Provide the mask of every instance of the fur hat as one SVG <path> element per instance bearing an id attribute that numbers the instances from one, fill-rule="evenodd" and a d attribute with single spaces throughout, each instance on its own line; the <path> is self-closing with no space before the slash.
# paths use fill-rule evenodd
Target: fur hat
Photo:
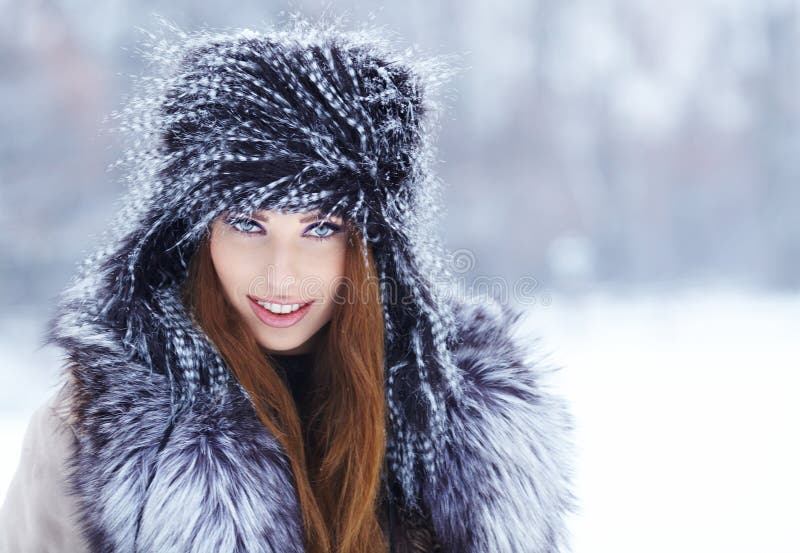
<path id="1" fill-rule="evenodd" d="M 84 261 L 74 282 L 65 292 L 48 328 L 48 338 L 68 347 L 71 328 L 95 327 L 99 348 L 111 337 L 132 358 L 169 376 L 175 413 L 191 402 L 201 387 L 216 395 L 225 394 L 232 376 L 216 349 L 185 312 L 178 293 L 192 255 L 214 218 L 227 209 L 246 214 L 262 208 L 294 212 L 318 209 L 354 222 L 371 246 L 381 281 L 386 333 L 385 371 L 390 425 L 386 455 L 409 500 L 420 494 L 413 488 L 415 463 L 435 464 L 437 436 L 444 431 L 446 406 L 460 397 L 461 381 L 450 351 L 455 335 L 446 253 L 433 228 L 440 211 L 440 182 L 432 169 L 435 130 L 444 105 L 437 93 L 454 69 L 442 56 L 427 58 L 392 47 L 386 35 L 370 29 L 351 31 L 296 20 L 293 28 L 266 32 L 243 30 L 220 35 L 204 31 L 185 33 L 169 25 L 176 37 L 153 36 L 145 54 L 155 71 L 139 81 L 125 108 L 114 114 L 131 140 L 117 165 L 126 169 L 128 190 L 102 249 Z"/>

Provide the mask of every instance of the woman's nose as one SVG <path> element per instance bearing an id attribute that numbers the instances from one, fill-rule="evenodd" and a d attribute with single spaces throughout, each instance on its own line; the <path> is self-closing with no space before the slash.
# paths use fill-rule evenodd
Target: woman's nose
<path id="1" fill-rule="evenodd" d="M 263 259 L 266 261 L 266 273 L 269 286 L 276 289 L 281 286 L 285 287 L 295 285 L 299 277 L 298 273 L 299 267 L 299 253 L 290 243 L 275 240 L 266 246 Z"/>

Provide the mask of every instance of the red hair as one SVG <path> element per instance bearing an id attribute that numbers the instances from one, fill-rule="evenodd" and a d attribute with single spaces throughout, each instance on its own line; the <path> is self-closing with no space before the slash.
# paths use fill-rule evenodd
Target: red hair
<path id="1" fill-rule="evenodd" d="M 258 417 L 277 438 L 285 449 L 295 477 L 303 522 L 306 550 L 312 553 L 374 553 L 388 548 L 377 514 L 380 494 L 380 477 L 386 449 L 386 429 L 383 367 L 384 347 L 384 319 L 379 287 L 371 250 L 367 247 L 367 264 L 362 254 L 360 232 L 347 224 L 348 237 L 344 279 L 334 295 L 336 306 L 331 320 L 321 329 L 310 378 L 310 412 L 306 429 L 302 427 L 292 395 L 242 319 L 226 299 L 211 260 L 208 236 L 201 242 L 189 265 L 189 272 L 183 288 L 183 300 L 199 325 L 215 345 L 231 371 L 253 400 Z"/>

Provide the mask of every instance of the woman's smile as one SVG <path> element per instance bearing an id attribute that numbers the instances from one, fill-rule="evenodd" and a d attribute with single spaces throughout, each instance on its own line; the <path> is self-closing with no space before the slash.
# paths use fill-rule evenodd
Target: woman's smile
<path id="1" fill-rule="evenodd" d="M 292 326 L 299 322 L 307 313 L 311 309 L 313 302 L 293 303 L 280 304 L 269 302 L 260 302 L 251 296 L 248 296 L 253 311 L 260 321 L 271 327 L 278 328 L 284 328 Z"/>

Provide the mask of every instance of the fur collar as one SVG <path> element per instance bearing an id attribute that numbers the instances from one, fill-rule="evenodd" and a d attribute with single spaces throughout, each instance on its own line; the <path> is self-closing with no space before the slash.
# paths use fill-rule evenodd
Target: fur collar
<path id="1" fill-rule="evenodd" d="M 173 410 L 168 377 L 138 362 L 127 360 L 122 349 L 98 328 L 68 326 L 65 319 L 56 330 L 61 344 L 71 350 L 69 399 L 80 442 L 70 465 L 70 483 L 79 500 L 81 521 L 92 551 L 182 552 L 189 551 L 302 553 L 300 517 L 291 471 L 276 439 L 261 424 L 245 391 L 232 379 L 221 399 L 201 389 L 190 407 L 177 413 Z M 455 305 L 459 331 L 453 357 L 464 379 L 460 399 L 447 401 L 447 427 L 442 443 L 434 444 L 438 461 L 432 469 L 417 472 L 421 504 L 444 551 L 465 553 L 506 552 L 554 553 L 564 551 L 568 539 L 563 518 L 574 506 L 571 492 L 570 441 L 571 417 L 563 402 L 542 388 L 542 368 L 530 359 L 531 350 L 515 337 L 521 314 L 486 299 L 479 303 L 458 300 Z"/>

